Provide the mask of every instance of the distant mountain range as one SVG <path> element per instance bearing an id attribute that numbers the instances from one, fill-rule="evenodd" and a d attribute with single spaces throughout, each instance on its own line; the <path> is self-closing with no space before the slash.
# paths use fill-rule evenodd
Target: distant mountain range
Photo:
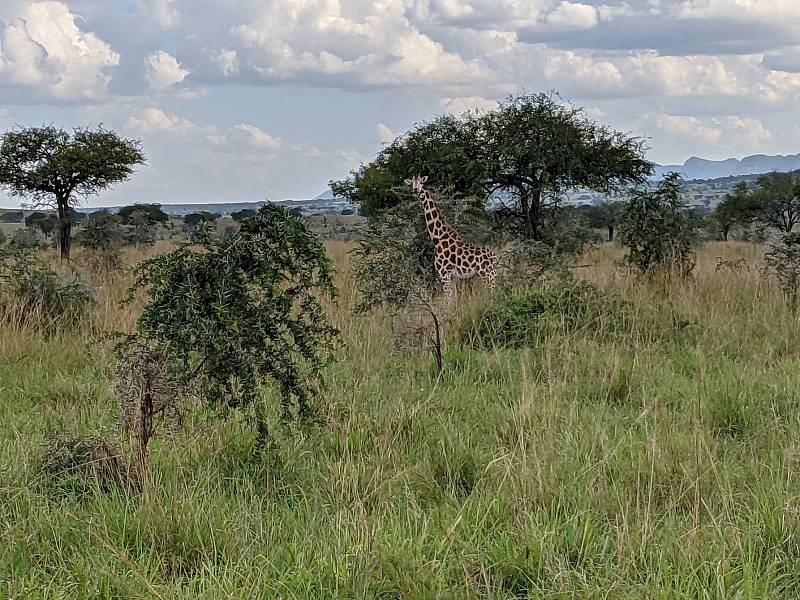
<path id="1" fill-rule="evenodd" d="M 660 178 L 668 172 L 678 172 L 687 180 L 703 180 L 734 176 L 763 174 L 774 171 L 787 172 L 800 169 L 800 154 L 784 156 L 780 155 L 772 156 L 760 154 L 745 157 L 741 160 L 733 158 L 717 161 L 704 159 L 694 156 L 690 158 L 681 165 L 656 165 L 654 178 Z"/>

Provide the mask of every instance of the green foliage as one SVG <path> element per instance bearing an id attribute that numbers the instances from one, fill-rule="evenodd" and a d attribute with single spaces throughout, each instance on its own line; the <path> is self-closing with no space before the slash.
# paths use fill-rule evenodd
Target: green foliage
<path id="1" fill-rule="evenodd" d="M 121 250 L 125 242 L 125 232 L 118 217 L 105 209 L 91 214 L 84 222 L 82 228 L 76 238 L 78 244 L 92 251 L 92 256 L 96 266 L 102 269 L 116 269 L 121 265 Z"/>
<path id="2" fill-rule="evenodd" d="M 755 217 L 750 196 L 750 189 L 746 182 L 739 182 L 732 191 L 727 193 L 724 198 L 715 208 L 710 217 L 710 223 L 724 241 L 728 241 L 728 237 L 732 227 L 751 223 Z"/>
<path id="3" fill-rule="evenodd" d="M 0 216 L 0 220 L 4 223 L 21 223 L 25 221 L 24 214 L 22 211 L 5 211 Z"/>
<path id="4" fill-rule="evenodd" d="M 775 229 L 784 233 L 791 232 L 800 219 L 800 171 L 786 173 L 775 172 L 760 176 L 754 185 L 749 185 L 745 182 L 738 184 L 714 210 L 713 219 L 719 230 L 722 237 L 726 239 L 731 226 L 754 224 Z"/>
<path id="5" fill-rule="evenodd" d="M 787 233 L 792 231 L 794 226 L 800 221 L 800 170 L 789 173 L 774 172 L 759 177 L 750 194 L 751 206 L 750 210 L 755 216 L 756 220 L 781 232 Z"/>
<path id="6" fill-rule="evenodd" d="M 545 94 L 514 96 L 501 103 L 498 110 L 485 113 L 465 113 L 459 116 L 445 115 L 416 127 L 383 149 L 374 161 L 351 173 L 348 179 L 331 183 L 332 192 L 360 206 L 361 214 L 373 216 L 399 204 L 403 200 L 397 191 L 403 180 L 414 174 L 428 175 L 431 185 L 440 189 L 449 188 L 456 197 L 485 197 L 493 193 L 502 193 L 505 207 L 497 212 L 505 231 L 512 235 L 539 240 L 543 238 L 548 214 L 560 206 L 563 192 L 574 187 L 608 190 L 617 188 L 620 184 L 640 181 L 651 171 L 652 165 L 645 160 L 642 141 L 591 121 L 581 109 L 560 101 L 557 96 Z"/>
<path id="7" fill-rule="evenodd" d="M 86 313 L 95 301 L 95 291 L 76 278 L 66 281 L 50 268 L 34 252 L 16 249 L 10 249 L 0 253 L 0 302 L 4 311 L 8 313 L 16 312 L 24 321 L 35 316 L 41 316 L 46 324 L 75 322 Z"/>
<path id="8" fill-rule="evenodd" d="M 56 215 L 52 213 L 46 213 L 37 211 L 25 218 L 25 223 L 26 227 L 34 227 L 39 229 L 47 239 L 50 235 L 58 226 L 58 219 Z"/>
<path id="9" fill-rule="evenodd" d="M 362 296 L 356 310 L 363 313 L 382 305 L 399 308 L 409 303 L 411 296 L 434 295 L 439 283 L 434 267 L 434 247 L 427 229 L 421 204 L 408 187 L 404 186 L 403 190 L 395 193 L 403 195 L 405 201 L 386 212 L 370 224 L 353 255 L 353 267 L 357 285 Z M 436 201 L 449 223 L 469 241 L 484 244 L 487 240 L 486 216 L 482 209 L 482 200 L 473 197 L 465 198 L 447 193 L 436 193 Z"/>
<path id="10" fill-rule="evenodd" d="M 7 240 L 5 233 L 0 228 L 0 247 L 4 246 Z"/>
<path id="11" fill-rule="evenodd" d="M 250 218 L 256 215 L 258 211 L 251 209 L 242 209 L 231 213 L 231 218 L 238 223 L 248 218 Z"/>
<path id="12" fill-rule="evenodd" d="M 18 250 L 36 250 L 46 247 L 47 243 L 37 228 L 28 227 L 15 230 L 9 243 L 9 247 Z"/>
<path id="13" fill-rule="evenodd" d="M 192 230 L 202 223 L 213 223 L 215 220 L 215 215 L 207 211 L 201 211 L 196 213 L 189 213 L 183 217 L 183 221 L 186 226 Z"/>
<path id="14" fill-rule="evenodd" d="M 119 209 L 117 215 L 122 222 L 129 225 L 134 224 L 138 221 L 142 221 L 154 225 L 159 223 L 163 224 L 169 222 L 169 216 L 161 209 L 161 205 L 157 203 L 150 203 L 138 204 L 123 207 Z"/>
<path id="15" fill-rule="evenodd" d="M 622 212 L 624 226 L 620 237 L 621 241 L 629 250 L 625 258 L 626 263 L 643 274 L 650 275 L 660 271 L 674 269 L 683 277 L 689 276 L 694 266 L 694 257 L 693 246 L 697 243 L 692 219 L 684 210 L 680 188 L 681 181 L 679 175 L 672 173 L 666 176 L 655 189 L 632 190 Z"/>
<path id="16" fill-rule="evenodd" d="M 602 292 L 588 283 L 568 280 L 562 280 L 533 289 L 515 291 L 482 308 L 461 324 L 460 338 L 464 343 L 481 348 L 536 346 L 555 333 L 573 333 L 582 331 L 594 334 L 608 335 L 625 330 L 629 325 L 632 315 L 629 307 L 620 299 Z"/>
<path id="17" fill-rule="evenodd" d="M 541 238 L 538 242 L 551 249 L 554 254 L 563 257 L 575 257 L 583 253 L 588 247 L 601 241 L 600 237 L 589 225 L 586 219 L 573 209 L 559 206 L 549 211 L 543 222 Z"/>
<path id="18" fill-rule="evenodd" d="M 602 229 L 607 231 L 607 241 L 613 241 L 616 227 L 618 226 L 621 216 L 623 206 L 623 202 L 619 201 L 605 201 L 597 205 L 586 204 L 576 207 L 575 212 L 580 215 L 586 218 L 589 226 L 594 229 Z"/>
<path id="19" fill-rule="evenodd" d="M 151 217 L 144 211 L 137 210 L 130 213 L 126 222 L 126 241 L 130 244 L 140 247 L 150 246 L 155 243 L 156 237 L 156 233 L 155 229 L 157 222 L 152 221 Z"/>
<path id="20" fill-rule="evenodd" d="M 200 395 L 213 406 L 255 408 L 259 426 L 259 440 L 264 443 L 268 434 L 261 410 L 262 385 L 276 384 L 281 397 L 281 413 L 283 420 L 310 415 L 309 402 L 320 379 L 322 367 L 328 362 L 337 332 L 327 321 L 320 298 L 336 294 L 332 279 L 333 268 L 320 241 L 304 228 L 303 221 L 268 203 L 253 218 L 244 221 L 239 231 L 224 240 L 216 240 L 204 229 L 174 251 L 148 259 L 137 266 L 131 297 L 139 290 L 146 292 L 146 303 L 137 322 L 136 333 L 120 342 L 118 353 L 134 344 L 148 343 L 155 355 L 167 357 L 173 373 L 196 385 Z"/>
<path id="21" fill-rule="evenodd" d="M 59 241 L 62 259 L 69 259 L 71 239 L 71 228 L 74 218 L 70 210 L 77 203 L 129 178 L 135 166 L 143 164 L 145 159 L 138 141 L 121 138 L 116 133 L 104 129 L 76 128 L 71 133 L 52 126 L 19 129 L 5 132 L 0 139 L 0 186 L 13 196 L 27 199 L 35 206 L 56 208 L 59 219 Z"/>
<path id="22" fill-rule="evenodd" d="M 782 291 L 787 299 L 793 312 L 797 310 L 797 301 L 800 294 L 800 233 L 785 233 L 778 244 L 769 244 L 770 251 L 764 257 L 766 264 L 773 269 L 777 278 Z"/>

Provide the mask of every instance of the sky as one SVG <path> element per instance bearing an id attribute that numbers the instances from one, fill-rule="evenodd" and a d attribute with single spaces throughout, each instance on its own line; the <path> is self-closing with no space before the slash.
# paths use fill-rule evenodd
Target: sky
<path id="1" fill-rule="evenodd" d="M 592 118 L 646 139 L 651 161 L 680 164 L 691 155 L 714 159 L 751 155 L 800 153 L 800 0 L 218 0 L 0 0 L 0 130 L 53 123 L 66 128 L 100 124 L 141 141 L 148 160 L 128 181 L 90 201 L 90 207 L 140 203 L 235 202 L 311 198 L 373 156 L 397 134 L 440 114 L 471 109 L 491 110 L 499 99 L 521 92 L 558 91 L 564 99 L 584 107 Z M 19 201 L 0 194 L 0 206 L 17 206 Z"/>

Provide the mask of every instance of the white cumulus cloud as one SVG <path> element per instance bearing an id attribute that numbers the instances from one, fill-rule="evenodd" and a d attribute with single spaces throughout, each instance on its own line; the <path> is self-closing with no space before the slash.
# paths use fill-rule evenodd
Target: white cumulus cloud
<path id="1" fill-rule="evenodd" d="M 75 16 L 64 2 L 46 1 L 23 4 L 5 26 L 0 20 L 0 86 L 24 86 L 43 97 L 61 100 L 88 100 L 100 98 L 106 93 L 113 69 L 119 63 L 120 57 L 109 44 L 98 38 L 94 33 L 81 31 Z"/>
<path id="2" fill-rule="evenodd" d="M 146 68 L 146 76 L 151 88 L 157 91 L 163 91 L 181 82 L 189 75 L 189 71 L 181 67 L 176 58 L 162 50 L 160 50 L 148 56 L 145 60 Z"/>

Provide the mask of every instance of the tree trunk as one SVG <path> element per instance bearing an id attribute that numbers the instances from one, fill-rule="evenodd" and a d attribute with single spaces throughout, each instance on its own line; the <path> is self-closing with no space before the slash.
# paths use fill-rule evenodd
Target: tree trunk
<path id="1" fill-rule="evenodd" d="M 71 220 L 68 209 L 67 198 L 57 198 L 57 203 L 59 222 L 59 235 L 60 257 L 62 261 L 70 261 L 71 234 Z"/>
<path id="2" fill-rule="evenodd" d="M 531 238 L 535 241 L 541 241 L 540 220 L 541 199 L 542 189 L 537 187 L 533 192 L 530 205 L 529 221 L 531 234 Z"/>
<path id="3" fill-rule="evenodd" d="M 525 239 L 539 241 L 541 237 L 539 229 L 540 207 L 542 188 L 534 188 L 530 190 L 519 188 L 520 196 L 520 206 L 522 213 L 522 217 L 523 235 Z"/>
<path id="4" fill-rule="evenodd" d="M 520 206 L 522 213 L 522 222 L 523 236 L 527 239 L 533 239 L 533 231 L 530 212 L 530 207 L 527 195 L 525 191 L 521 190 L 520 195 Z"/>
<path id="5" fill-rule="evenodd" d="M 728 241 L 728 238 L 730 226 L 724 226 L 722 229 L 723 241 L 726 242 Z"/>
<path id="6" fill-rule="evenodd" d="M 614 226 L 613 224 L 609 224 L 607 225 L 608 233 L 608 242 L 612 242 L 614 238 Z"/>

